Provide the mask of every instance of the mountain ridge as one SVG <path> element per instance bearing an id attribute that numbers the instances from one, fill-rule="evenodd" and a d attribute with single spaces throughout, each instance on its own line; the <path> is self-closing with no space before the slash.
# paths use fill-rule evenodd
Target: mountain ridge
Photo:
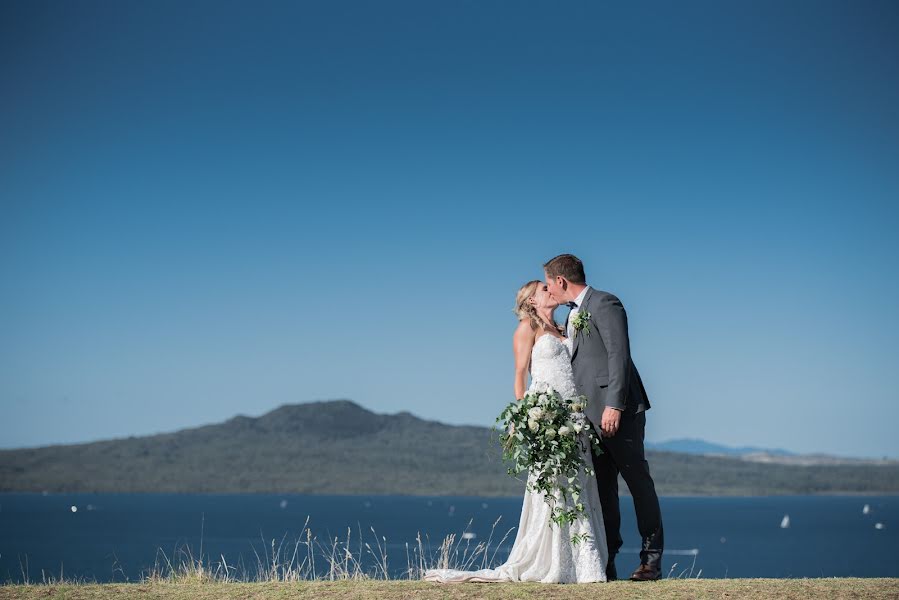
<path id="1" fill-rule="evenodd" d="M 749 446 L 730 446 L 712 442 L 699 438 L 676 438 L 659 442 L 647 443 L 648 447 L 659 450 L 691 454 L 740 456 L 759 453 L 783 456 L 794 456 L 798 453 L 779 448 L 768 448 Z"/>
<path id="2" fill-rule="evenodd" d="M 182 432 L 193 431 L 212 426 L 253 427 L 260 422 L 266 430 L 285 428 L 294 431 L 303 431 L 303 423 L 300 417 L 321 408 L 327 408 L 327 414 L 336 418 L 351 416 L 356 417 L 348 422 L 351 428 L 360 417 L 381 424 L 385 418 L 404 419 L 417 424 L 431 423 L 453 427 L 483 427 L 476 425 L 451 425 L 439 421 L 423 419 L 408 411 L 400 411 L 396 413 L 376 413 L 349 399 L 335 399 L 296 403 L 285 403 L 256 417 L 239 413 L 219 423 L 210 423 L 180 428 L 173 431 L 105 438 L 94 440 L 8 448 L 0 448 L 0 452 L 7 450 L 21 450 L 47 448 L 58 446 L 72 446 L 178 434 Z M 800 453 L 780 448 L 771 448 L 751 446 L 732 446 L 708 441 L 701 438 L 675 438 L 657 442 L 645 442 L 646 450 L 705 456 L 727 456 L 762 462 L 783 462 L 787 464 L 837 464 L 870 463 L 883 464 L 897 461 L 891 458 L 853 457 L 820 453 Z M 367 426 L 360 429 L 354 433 L 370 433 L 378 427 Z M 308 433 L 318 433 L 313 427 Z"/>
<path id="3" fill-rule="evenodd" d="M 0 492 L 28 491 L 75 492 L 270 493 L 466 495 L 519 495 L 524 483 L 508 476 L 494 431 L 486 427 L 447 424 L 422 419 L 406 411 L 391 415 L 375 413 L 348 399 L 302 403 L 286 403 L 256 418 L 240 414 L 218 423 L 143 436 L 32 448 L 0 450 Z M 660 494 L 882 493 L 899 491 L 899 465 L 811 466 L 784 465 L 747 461 L 738 457 L 702 456 L 648 450 L 648 457 Z"/>

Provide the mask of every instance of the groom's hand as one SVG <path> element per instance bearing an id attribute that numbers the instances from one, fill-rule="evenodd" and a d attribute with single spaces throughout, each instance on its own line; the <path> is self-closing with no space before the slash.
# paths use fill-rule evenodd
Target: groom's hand
<path id="1" fill-rule="evenodd" d="M 619 429 L 621 414 L 620 410 L 610 407 L 606 407 L 604 410 L 601 421 L 601 428 L 603 437 L 611 437 L 615 435 Z"/>

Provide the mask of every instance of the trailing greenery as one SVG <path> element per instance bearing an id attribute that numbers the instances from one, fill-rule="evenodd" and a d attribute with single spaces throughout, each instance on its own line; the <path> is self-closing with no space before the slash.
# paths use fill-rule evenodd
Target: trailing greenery
<path id="1" fill-rule="evenodd" d="M 405 412 L 393 415 L 375 414 L 348 400 L 335 401 L 285 405 L 257 418 L 238 416 L 222 423 L 157 435 L 75 444 L 0 451 L 0 491 L 95 492 L 264 493 L 454 495 L 516 496 L 522 493 L 525 482 L 508 477 L 497 433 L 486 427 L 454 426 L 423 420 Z M 899 493 L 899 467 L 894 465 L 796 466 L 754 463 L 732 458 L 707 457 L 663 452 L 649 452 L 647 457 L 660 494 L 748 495 L 830 493 Z"/>
<path id="2" fill-rule="evenodd" d="M 526 393 L 522 399 L 511 402 L 496 419 L 500 429 L 500 442 L 503 448 L 503 459 L 511 463 L 508 471 L 509 475 L 526 477 L 529 490 L 542 493 L 551 510 L 550 521 L 560 526 L 574 523 L 585 509 L 580 499 L 582 492 L 578 477 L 581 470 L 588 476 L 594 475 L 590 452 L 601 454 L 598 436 L 583 413 L 587 400 L 585 396 L 563 399 L 558 392 L 539 381 L 533 390 Z M 587 539 L 587 534 L 572 534 L 571 539 L 575 545 Z"/>

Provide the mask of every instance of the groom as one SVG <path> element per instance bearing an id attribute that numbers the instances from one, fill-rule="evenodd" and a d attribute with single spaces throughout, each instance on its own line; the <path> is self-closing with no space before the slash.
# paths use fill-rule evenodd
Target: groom
<path id="1" fill-rule="evenodd" d="M 633 497 L 639 532 L 642 537 L 641 564 L 629 579 L 637 581 L 660 579 L 663 547 L 663 530 L 659 503 L 644 452 L 645 411 L 651 407 L 640 377 L 630 355 L 626 312 L 617 296 L 587 286 L 582 261 L 570 254 L 563 254 L 552 259 L 543 266 L 549 293 L 560 303 L 568 303 L 572 309 L 567 322 L 568 336 L 573 337 L 572 368 L 578 393 L 588 397 L 585 414 L 601 434 L 603 455 L 592 456 L 598 484 L 609 554 L 607 573 L 609 580 L 617 579 L 614 559 L 622 545 L 618 491 L 618 476 L 620 472 Z"/>

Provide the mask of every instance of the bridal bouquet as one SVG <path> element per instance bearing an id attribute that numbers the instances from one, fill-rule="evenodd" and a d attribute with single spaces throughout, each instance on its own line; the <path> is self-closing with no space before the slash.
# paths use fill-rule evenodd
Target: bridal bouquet
<path id="1" fill-rule="evenodd" d="M 585 396 L 564 399 L 551 387 L 538 381 L 522 400 L 510 403 L 495 421 L 503 427 L 500 438 L 503 448 L 503 458 L 514 463 L 507 471 L 513 477 L 527 470 L 531 476 L 527 485 L 531 492 L 543 492 L 546 501 L 552 509 L 551 520 L 561 526 L 575 521 L 585 508 L 580 501 L 581 489 L 576 475 L 581 467 L 591 477 L 594 473 L 591 464 L 585 464 L 580 451 L 591 450 L 582 445 L 589 444 L 597 455 L 601 454 L 598 437 L 583 413 L 587 400 Z"/>

